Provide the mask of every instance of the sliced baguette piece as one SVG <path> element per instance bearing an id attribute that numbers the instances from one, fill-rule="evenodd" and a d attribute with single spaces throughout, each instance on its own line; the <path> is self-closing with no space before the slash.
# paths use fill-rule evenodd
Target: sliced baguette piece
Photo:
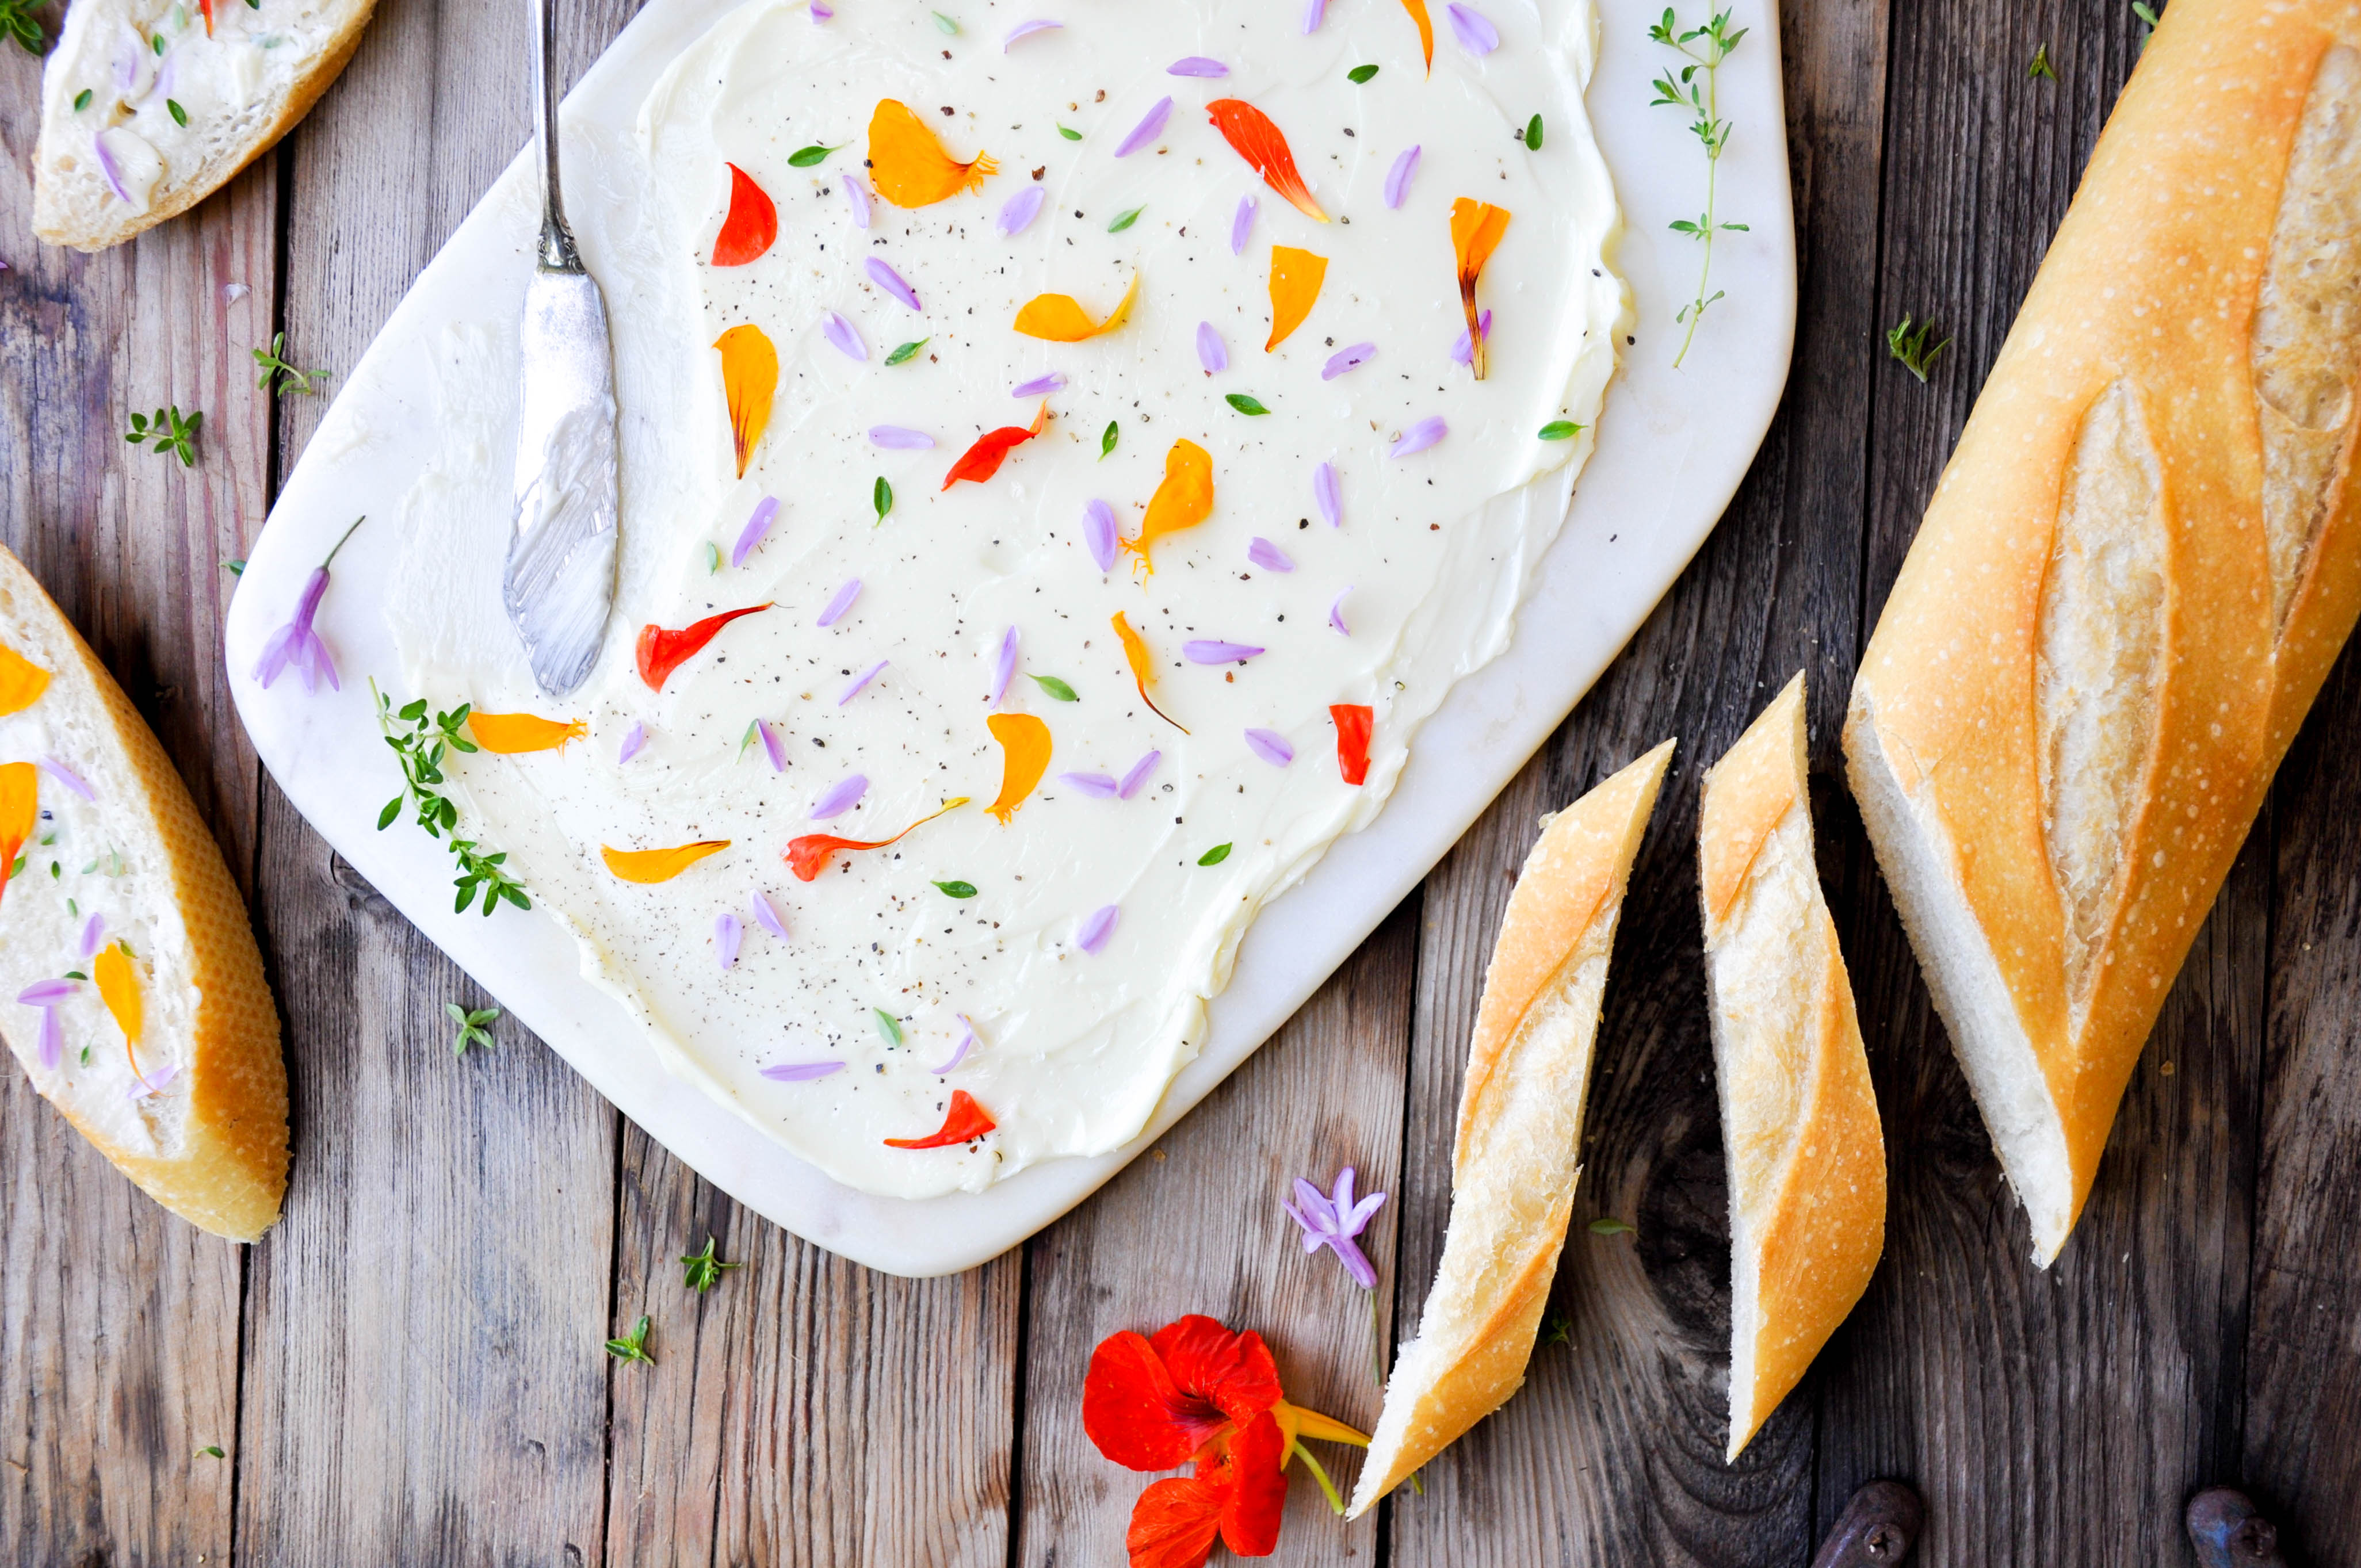
<path id="1" fill-rule="evenodd" d="M 289 1165 L 287 1087 L 278 1019 L 246 910 L 217 847 L 160 745 L 102 664 L 15 555 L 0 547 L 0 773 L 38 787 L 38 817 L 23 847 L 24 869 L 0 890 L 0 1033 L 37 1089 L 137 1185 L 199 1228 L 236 1241 L 256 1240 L 279 1216 Z M 136 1048 L 95 984 L 111 952 L 127 957 L 140 1014 Z M 44 1049 L 43 1008 L 19 1001 L 28 988 L 75 974 L 88 976 L 52 1006 L 55 1052 Z"/>
<path id="2" fill-rule="evenodd" d="M 1864 655 L 1845 725 L 1848 773 L 1872 842 L 2004 1168 L 2027 1213 L 2036 1264 L 2055 1259 L 2086 1201 L 2131 1071 L 2286 750 L 2361 611 L 2361 488 L 2353 478 L 2361 417 L 2361 0 L 2176 0 L 2125 89 L 1960 440 Z"/>
<path id="3" fill-rule="evenodd" d="M 1709 1013 L 1727 1159 L 1731 1222 L 1732 1292 L 1728 1459 L 1733 1463 L 1864 1292 L 1882 1252 L 1887 1191 L 1882 1128 L 1849 980 L 1817 873 L 1808 800 L 1804 676 L 1799 674 L 1705 777 L 1699 813 L 1700 878 Z"/>
<path id="4" fill-rule="evenodd" d="M 1576 1182 L 1585 1097 L 1614 936 L 1631 869 L 1675 744 L 1669 740 L 1544 821 L 1503 916 L 1471 1040 L 1455 1150 L 1453 1203 L 1440 1265 L 1415 1337 L 1401 1347 L 1347 1515 L 1357 1518 L 1521 1387 L 1569 1221 Z"/>
<path id="5" fill-rule="evenodd" d="M 349 60 L 374 8 L 372 0 L 211 0 L 211 21 L 199 0 L 74 0 L 44 70 L 41 122 L 35 155 L 34 229 L 43 241 L 91 252 L 114 246 L 193 205 L 223 185 L 298 122 Z"/>

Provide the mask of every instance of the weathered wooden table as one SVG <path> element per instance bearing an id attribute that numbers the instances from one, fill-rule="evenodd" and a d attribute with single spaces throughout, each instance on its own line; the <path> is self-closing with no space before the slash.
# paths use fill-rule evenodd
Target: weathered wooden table
<path id="1" fill-rule="evenodd" d="M 1277 1202 L 1287 1179 L 1355 1163 L 1393 1198 L 1371 1229 L 1388 1319 L 1415 1318 L 1440 1241 L 1460 1060 L 1495 925 L 1537 817 L 1668 733 L 1685 746 L 1634 883 L 1602 1031 L 1585 1183 L 1554 1303 L 1569 1334 L 1539 1349 L 1527 1389 L 1373 1519 L 1345 1529 L 1299 1484 L 1279 1563 L 1798 1565 L 1862 1479 L 1905 1475 L 1929 1497 L 1928 1568 L 2190 1562 L 2177 1515 L 2193 1486 L 2235 1479 L 2286 1510 L 2305 1563 L 2361 1563 L 2361 1062 L 2346 1059 L 2361 991 L 2361 670 L 2345 661 L 2292 754 L 2133 1081 L 2091 1205 L 2059 1266 L 2040 1273 L 1839 784 L 1836 728 L 1858 649 L 2145 29 L 2124 0 L 1791 0 L 1782 25 L 1803 277 L 1801 328 L 1786 406 L 1730 515 L 1618 665 L 1455 852 L 1279 1036 L 1149 1156 L 1031 1245 L 961 1277 L 913 1284 L 873 1274 L 795 1241 L 708 1190 L 521 1032 L 455 1060 L 443 1004 L 485 999 L 309 832 L 258 769 L 221 688 L 219 622 L 241 556 L 324 400 L 258 392 L 247 352 L 283 329 L 298 363 L 349 367 L 423 263 L 525 137 L 519 0 L 384 0 L 347 74 L 279 150 L 192 214 L 95 258 L 42 249 L 27 232 L 38 63 L 0 47 L 0 534 L 46 582 L 163 735 L 248 889 L 287 1023 L 297 1151 L 285 1223 L 249 1250 L 199 1236 L 131 1190 L 10 1069 L 0 1081 L 0 1556 L 23 1564 L 1115 1564 L 1138 1478 L 1099 1459 L 1079 1429 L 1079 1387 L 1089 1348 L 1106 1332 L 1202 1310 L 1271 1338 L 1291 1397 L 1367 1424 L 1377 1409 L 1365 1304 L 1333 1262 L 1301 1257 Z M 1811 673 L 1821 860 L 1854 979 L 1886 1124 L 1893 1192 L 1884 1263 L 1852 1320 L 1737 1466 L 1725 1466 L 1726 1208 L 1691 878 L 1697 772 L 1798 666 Z M 171 401 L 206 413 L 195 470 L 125 445 L 126 415 Z M 1924 387 L 1886 358 L 1879 331 L 1910 311 L 1958 335 Z M 628 18 L 631 0 L 565 0 L 569 79 Z M 675 1261 L 710 1236 L 745 1268 L 700 1299 Z M 654 1365 L 611 1364 L 600 1342 L 645 1313 Z M 1648 0 L 1605 0 L 1609 27 L 1652 20 Z"/>

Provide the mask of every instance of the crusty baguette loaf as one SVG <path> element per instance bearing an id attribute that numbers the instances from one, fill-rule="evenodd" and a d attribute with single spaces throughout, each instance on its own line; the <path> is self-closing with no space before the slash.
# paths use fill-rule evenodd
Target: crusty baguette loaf
<path id="1" fill-rule="evenodd" d="M 34 232 L 46 242 L 89 251 L 108 247 L 191 207 L 225 183 L 298 122 L 351 59 L 376 0 L 212 0 L 210 23 L 199 0 L 74 0 L 44 71 L 41 126 L 35 155 Z"/>
<path id="2" fill-rule="evenodd" d="M 287 1088 L 276 1014 L 244 906 L 220 852 L 161 747 L 105 670 L 15 555 L 0 547 L 0 769 L 21 786 L 38 781 L 38 818 L 20 850 L 25 864 L 0 890 L 0 1032 L 38 1090 L 139 1187 L 198 1227 L 236 1240 L 253 1241 L 278 1218 L 288 1170 Z M 127 959 L 139 1006 L 136 1048 L 96 982 L 110 950 Z M 56 1030 L 44 1040 L 44 1008 L 20 1000 L 32 986 L 73 977 L 72 988 L 48 1009 Z M 19 832 L 0 819 L 0 839 Z"/>
<path id="3" fill-rule="evenodd" d="M 1871 641 L 1852 694 L 1844 742 L 1854 795 L 1968 1080 L 2028 1219 L 2037 1264 L 2056 1257 L 2085 1201 L 2129 1073 L 2283 753 L 2361 609 L 2353 466 L 2361 361 L 2361 4 L 2354 0 L 2175 0 L 2126 88 L 1960 442 Z"/>
<path id="4" fill-rule="evenodd" d="M 1348 1511 L 1356 1518 L 1510 1397 L 1521 1387 L 1567 1228 L 1577 1178 L 1581 1122 L 1604 986 L 1629 873 L 1675 746 L 1669 740 L 1548 819 L 1511 895 L 1491 959 L 1470 1046 L 1455 1150 L 1453 1203 L 1441 1260 L 1416 1337 L 1401 1347 Z"/>
<path id="5" fill-rule="evenodd" d="M 1804 677 L 1799 674 L 1705 777 L 1699 813 L 1699 861 L 1708 1003 L 1729 1176 L 1732 1274 L 1730 1460 L 1734 1461 L 1864 1292 L 1882 1251 L 1887 1190 L 1881 1124 L 1848 976 L 1817 872 L 1806 781 Z"/>

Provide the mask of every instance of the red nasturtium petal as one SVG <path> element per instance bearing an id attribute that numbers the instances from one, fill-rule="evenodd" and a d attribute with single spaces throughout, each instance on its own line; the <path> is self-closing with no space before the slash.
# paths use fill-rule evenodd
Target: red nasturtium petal
<path id="1" fill-rule="evenodd" d="M 1148 690 L 1157 681 L 1151 656 L 1144 639 L 1128 622 L 1125 612 L 1118 611 L 1112 618 L 1111 623 L 1120 641 L 1141 698 L 1157 716 L 1186 734 L 1190 731 L 1159 707 Z"/>
<path id="2" fill-rule="evenodd" d="M 725 395 L 732 431 L 737 477 L 743 478 L 753 450 L 768 425 L 778 379 L 778 359 L 774 343 L 758 326 L 741 323 L 724 332 L 713 345 L 720 352 Z"/>
<path id="3" fill-rule="evenodd" d="M 733 163 L 727 164 L 732 180 L 729 209 L 712 247 L 711 264 L 717 267 L 732 267 L 749 264 L 767 252 L 777 239 L 778 223 L 775 203 L 745 171 Z"/>
<path id="4" fill-rule="evenodd" d="M 1235 1333 L 1212 1317 L 1191 1313 L 1159 1330 L 1149 1342 L 1180 1391 L 1212 1401 L 1232 1421 L 1243 1425 L 1268 1409 L 1280 1399 L 1281 1390 L 1274 1360 L 1259 1335 L 1252 1331 Z"/>
<path id="5" fill-rule="evenodd" d="M 5 646 L 0 646 L 0 717 L 9 716 L 31 707 L 44 693 L 51 679 L 49 672 L 33 663 Z"/>
<path id="6" fill-rule="evenodd" d="M 11 870 L 27 839 L 31 839 L 38 823 L 38 765 L 21 762 L 0 764 L 0 894 L 4 896 Z"/>
<path id="7" fill-rule="evenodd" d="M 1210 516 L 1215 496 L 1211 455 L 1197 444 L 1184 438 L 1176 440 L 1168 454 L 1165 475 L 1148 503 L 1140 532 L 1135 539 L 1124 541 L 1121 547 L 1137 556 L 1140 568 L 1152 574 L 1151 548 L 1159 538 L 1200 524 Z"/>
<path id="8" fill-rule="evenodd" d="M 1085 1378 L 1082 1415 L 1086 1433 L 1106 1459 L 1137 1471 L 1168 1470 L 1186 1463 L 1228 1425 L 1227 1418 L 1209 1400 L 1184 1396 L 1148 1338 L 1123 1330 L 1103 1341 L 1093 1352 Z"/>
<path id="9" fill-rule="evenodd" d="M 968 797 L 958 797 L 948 801 L 936 812 L 923 817 L 887 839 L 866 841 L 823 834 L 804 835 L 790 841 L 783 856 L 798 880 L 812 882 L 824 871 L 835 853 L 840 850 L 857 852 L 885 848 L 955 807 L 967 804 Z"/>
<path id="10" fill-rule="evenodd" d="M 1274 246 L 1268 286 L 1273 315 L 1272 329 L 1265 351 L 1271 352 L 1307 319 L 1321 291 L 1328 262 L 1323 257 L 1295 247 Z"/>
<path id="11" fill-rule="evenodd" d="M 947 476 L 942 487 L 945 491 L 961 479 L 982 483 L 994 477 L 1011 450 L 1038 435 L 1047 424 L 1047 403 L 1045 398 L 1030 427 L 1002 427 L 984 433 L 960 457 Z"/>
<path id="12" fill-rule="evenodd" d="M 886 201 L 908 210 L 938 203 L 962 192 L 980 190 L 985 178 L 997 172 L 996 161 L 983 152 L 965 163 L 951 158 L 928 126 L 916 113 L 897 100 L 883 99 L 876 105 L 870 124 L 868 161 L 873 186 Z"/>
<path id="13" fill-rule="evenodd" d="M 1262 111 L 1242 99 L 1218 99 L 1208 104 L 1209 118 L 1231 147 L 1250 165 L 1269 188 L 1308 216 L 1323 223 L 1330 221 L 1303 181 L 1283 133 Z"/>
<path id="14" fill-rule="evenodd" d="M 1036 716 L 1020 713 L 994 713 L 987 718 L 987 728 L 1004 749 L 1004 774 L 1000 794 L 987 810 L 1005 827 L 1044 775 L 1051 757 L 1051 734 L 1046 723 Z"/>
<path id="15" fill-rule="evenodd" d="M 965 1090 L 954 1090 L 945 1121 L 938 1132 L 920 1138 L 888 1138 L 882 1141 L 888 1147 L 918 1150 L 958 1146 L 983 1136 L 995 1129 L 996 1123 Z"/>
<path id="16" fill-rule="evenodd" d="M 769 602 L 709 616 L 680 630 L 666 629 L 652 623 L 642 627 L 634 647 L 641 679 L 653 690 L 661 691 L 672 673 L 706 646 L 722 628 L 734 620 L 772 608 Z"/>
<path id="17" fill-rule="evenodd" d="M 1287 1442 L 1275 1419 L 1267 1412 L 1244 1427 L 1231 1441 L 1224 1464 L 1232 1484 L 1229 1497 L 1219 1520 L 1224 1542 L 1238 1556 L 1256 1557 L 1270 1555 L 1278 1542 L 1288 1484 L 1284 1467 Z"/>
<path id="18" fill-rule="evenodd" d="M 214 0 L 198 0 L 199 8 L 203 19 L 206 36 L 210 38 L 214 36 Z"/>
<path id="19" fill-rule="evenodd" d="M 1453 202 L 1450 224 L 1459 288 L 1471 343 L 1471 364 L 1476 380 L 1485 379 L 1487 362 L 1485 334 L 1481 329 L 1476 298 L 1477 280 L 1504 234 L 1512 214 L 1503 208 L 1461 197 Z"/>
<path id="20" fill-rule="evenodd" d="M 519 754 L 563 748 L 567 742 L 588 735 L 588 723 L 580 719 L 562 721 L 545 718 L 529 713 L 498 714 L 471 711 L 467 721 L 469 730 L 482 750 L 497 754 Z"/>
<path id="21" fill-rule="evenodd" d="M 1433 51 L 1433 27 L 1425 0 L 1402 0 L 1403 6 L 1417 25 L 1421 36 L 1426 69 L 1431 77 Z"/>
<path id="22" fill-rule="evenodd" d="M 602 859 L 612 874 L 623 881 L 643 884 L 655 884 L 668 882 L 697 862 L 729 847 L 730 840 L 705 840 L 656 850 L 626 851 L 601 846 Z"/>
<path id="23" fill-rule="evenodd" d="M 1373 709 L 1369 705 L 1342 704 L 1331 706 L 1330 710 L 1336 729 L 1338 763 L 1341 777 L 1346 784 L 1357 786 L 1365 783 L 1368 768 L 1373 723 Z"/>
<path id="24" fill-rule="evenodd" d="M 1151 1484 L 1136 1502 L 1126 1537 L 1129 1568 L 1203 1568 L 1236 1486 L 1225 1472 L 1218 1478 L 1198 1476 L 1168 1478 Z"/>

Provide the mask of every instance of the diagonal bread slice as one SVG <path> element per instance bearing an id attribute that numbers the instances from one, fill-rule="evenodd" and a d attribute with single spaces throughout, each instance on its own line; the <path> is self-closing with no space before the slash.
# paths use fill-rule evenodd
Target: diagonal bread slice
<path id="1" fill-rule="evenodd" d="M 35 154 L 34 232 L 48 243 L 90 251 L 111 247 L 193 205 L 227 181 L 299 121 L 352 57 L 376 0 L 74 0 L 44 70 L 40 129 Z"/>
<path id="2" fill-rule="evenodd" d="M 1799 674 L 1706 776 L 1699 806 L 1700 871 L 1709 1012 L 1725 1141 L 1731 1217 L 1732 1295 L 1728 1459 L 1734 1461 L 1864 1292 L 1881 1254 L 1887 1190 L 1881 1124 L 1846 970 L 1816 870 L 1807 791 L 1803 675 Z"/>
<path id="3" fill-rule="evenodd" d="M 23 862 L 0 888 L 0 1032 L 36 1088 L 140 1188 L 199 1228 L 238 1241 L 255 1240 L 278 1218 L 288 1170 L 287 1088 L 275 1010 L 244 905 L 215 844 L 163 750 L 107 672 L 16 556 L 0 547 L 0 848 Z M 25 822 L 8 822 L 12 788 Z M 99 994 L 112 970 L 114 994 Z"/>
<path id="4" fill-rule="evenodd" d="M 1564 811 L 1546 818 L 1504 914 L 1471 1041 L 1455 1151 L 1453 1203 L 1441 1261 L 1415 1337 L 1401 1347 L 1348 1512 L 1356 1518 L 1511 1396 L 1521 1386 L 1568 1223 L 1576 1182 L 1584 1102 L 1613 939 L 1631 869 L 1674 749 L 1669 740 L 1600 784 Z"/>

